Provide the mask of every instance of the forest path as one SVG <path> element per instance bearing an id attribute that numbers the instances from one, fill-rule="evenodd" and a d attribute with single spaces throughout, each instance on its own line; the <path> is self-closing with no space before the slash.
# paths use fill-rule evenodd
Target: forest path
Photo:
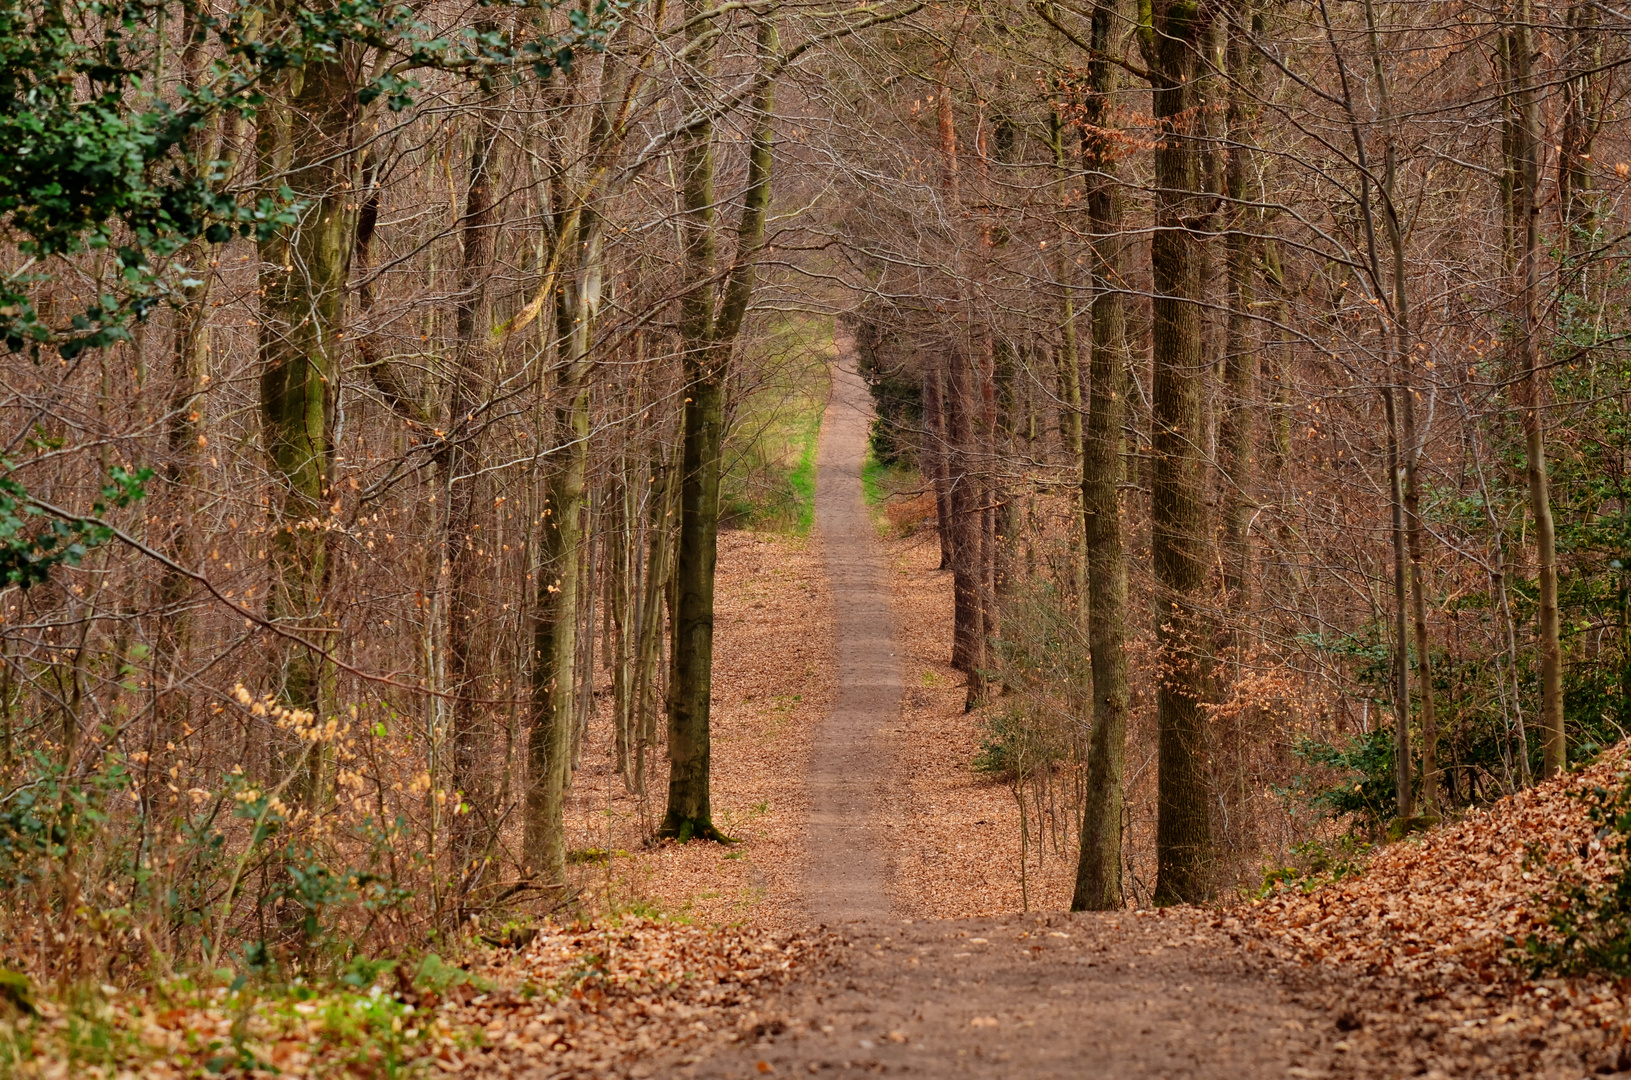
<path id="1" fill-rule="evenodd" d="M 858 372 L 853 347 L 840 338 L 840 357 L 832 371 L 833 385 L 820 434 L 814 517 L 835 611 L 837 699 L 815 734 L 807 780 L 809 810 L 803 895 L 812 921 L 830 925 L 889 916 L 890 904 L 886 889 L 889 837 L 882 810 L 893 755 L 888 732 L 898 721 L 901 680 L 884 562 L 864 499 L 862 477 L 873 410 L 869 390 Z"/>
<path id="2" fill-rule="evenodd" d="M 815 734 L 810 766 L 804 901 L 812 921 L 837 931 L 836 947 L 757 1011 L 756 1034 L 674 1069 L 673 1077 L 744 1078 L 771 1075 L 863 1075 L 904 1072 L 931 1077 L 1323 1077 L 1347 1063 L 1333 1017 L 1300 1005 L 1201 912 L 1007 915 L 975 919 L 915 921 L 892 916 L 888 890 L 892 836 L 889 792 L 901 790 L 892 733 L 899 726 L 902 683 L 886 562 L 865 507 L 861 479 L 872 407 L 867 387 L 855 369 L 853 349 L 842 345 L 819 447 L 815 519 L 836 613 L 837 692 L 833 707 Z"/>
<path id="3" fill-rule="evenodd" d="M 1038 1080 L 1096 1078 L 1274 1078 L 1280 1080 L 1379 1074 L 1353 1059 L 1333 1007 L 1307 1008 L 1280 981 L 1281 969 L 1251 960 L 1237 944 L 1210 926 L 1215 916 L 1205 911 L 1175 910 L 1169 913 L 1027 914 L 962 920 L 874 921 L 845 925 L 831 963 L 806 971 L 760 1010 L 751 1035 L 672 1075 L 703 1080 L 746 1080 L 766 1075 L 842 1077 L 905 1073 L 921 1076 Z"/>

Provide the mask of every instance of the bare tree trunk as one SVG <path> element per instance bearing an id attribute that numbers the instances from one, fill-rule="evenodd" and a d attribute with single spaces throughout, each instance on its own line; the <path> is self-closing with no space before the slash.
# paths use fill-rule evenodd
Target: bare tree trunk
<path id="1" fill-rule="evenodd" d="M 983 517 L 980 508 L 980 495 L 971 457 L 975 439 L 973 374 L 971 359 L 960 341 L 950 342 L 947 355 L 948 380 L 947 469 L 949 476 L 949 506 L 951 523 L 954 625 L 951 665 L 967 675 L 969 707 L 976 702 L 983 691 L 981 674 L 985 667 L 985 632 L 981 582 Z"/>
<path id="2" fill-rule="evenodd" d="M 982 589 L 983 520 L 973 458 L 976 441 L 977 392 L 972 357 L 963 336 L 953 328 L 944 349 L 947 394 L 945 470 L 948 478 L 948 506 L 951 524 L 951 565 L 953 574 L 954 622 L 951 665 L 967 675 L 967 707 L 971 707 L 983 693 L 985 628 Z M 952 95 L 948 85 L 938 87 L 937 108 L 942 170 L 942 189 L 952 230 L 950 238 L 954 248 L 960 245 L 961 201 L 959 155 Z"/>
<path id="3" fill-rule="evenodd" d="M 1059 291 L 1059 346 L 1057 367 L 1061 388 L 1061 427 L 1066 461 L 1075 464 L 1083 460 L 1083 419 L 1080 363 L 1074 291 L 1075 265 L 1069 257 L 1065 241 L 1066 230 L 1060 228 L 1053 240 L 1055 248 L 1053 267 Z M 1062 118 L 1056 109 L 1050 112 L 1050 142 L 1055 169 L 1060 178 L 1060 215 L 1065 215 L 1071 194 L 1063 187 L 1067 175 Z M 1073 558 L 1074 575 L 1071 581 L 1077 604 L 1086 605 L 1086 558 Z M 1079 520 L 1070 537 L 1072 552 L 1085 532 L 1085 490 L 1077 510 Z M 1085 161 L 1087 171 L 1104 166 Z"/>
<path id="4" fill-rule="evenodd" d="M 950 488 L 947 465 L 948 430 L 942 396 L 940 363 L 937 359 L 923 359 L 921 383 L 924 408 L 924 432 L 920 455 L 920 463 L 924 476 L 931 486 L 935 497 L 937 530 L 941 555 L 939 570 L 946 570 L 953 565 L 952 558 L 954 526 L 950 506 Z"/>
<path id="5" fill-rule="evenodd" d="M 579 609 L 590 420 L 589 409 L 590 340 L 601 291 L 601 227 L 594 209 L 578 206 L 567 215 L 569 226 L 559 237 L 578 262 L 561 297 L 569 332 L 562 337 L 562 362 L 554 394 L 556 459 L 549 468 L 537 579 L 526 818 L 523 865 L 552 885 L 565 885 L 566 852 L 563 813 L 572 770 L 572 739 L 576 721 Z"/>
<path id="6" fill-rule="evenodd" d="M 1540 248 L 1539 222 L 1540 110 L 1532 75 L 1533 44 L 1530 28 L 1531 10 L 1528 0 L 1519 0 L 1515 20 L 1507 27 L 1508 53 L 1512 76 L 1510 117 L 1515 126 L 1511 141 L 1513 153 L 1512 170 L 1516 184 L 1514 233 L 1518 244 L 1516 329 L 1518 334 L 1527 481 L 1538 556 L 1539 600 L 1538 622 L 1542 692 L 1540 723 L 1542 746 L 1542 779 L 1554 776 L 1568 766 L 1562 695 L 1562 672 L 1555 530 L 1551 511 L 1544 428 L 1545 389 L 1540 374 L 1539 276 Z"/>
<path id="7" fill-rule="evenodd" d="M 1119 488 L 1122 473 L 1125 369 L 1128 361 L 1125 329 L 1123 207 L 1111 138 L 1103 134 L 1089 141 L 1086 170 L 1097 177 L 1088 191 L 1087 206 L 1093 241 L 1092 351 L 1090 365 L 1090 408 L 1082 461 L 1082 500 L 1085 511 L 1088 627 L 1093 693 L 1093 716 L 1088 755 L 1083 826 L 1072 910 L 1113 910 L 1123 906 L 1122 853 L 1125 748 L 1129 694 L 1125 642 L 1127 572 L 1120 519 Z M 1092 15 L 1089 122 L 1098 131 L 1109 132 L 1109 103 L 1119 81 L 1117 69 L 1103 57 L 1111 54 L 1119 32 L 1119 0 L 1098 0 Z"/>
<path id="8" fill-rule="evenodd" d="M 1211 894 L 1212 842 L 1207 776 L 1205 715 L 1207 626 L 1204 610 L 1209 543 L 1203 502 L 1201 386 L 1204 357 L 1200 304 L 1206 284 L 1199 278 L 1203 227 L 1210 214 L 1202 167 L 1203 149 L 1197 137 L 1201 46 L 1208 38 L 1209 18 L 1192 4 L 1158 0 L 1141 42 L 1151 69 L 1154 117 L 1160 132 L 1155 158 L 1156 205 L 1151 250 L 1154 290 L 1152 549 L 1156 585 L 1155 620 L 1160 652 L 1160 685 L 1157 693 L 1158 739 L 1157 904 L 1196 902 Z"/>
<path id="9" fill-rule="evenodd" d="M 487 109 L 481 109 L 470 138 L 466 205 L 460 228 L 463 248 L 455 319 L 458 354 L 449 397 L 448 438 L 442 460 L 447 500 L 443 537 L 448 587 L 445 690 L 451 695 L 452 782 L 462 804 L 451 820 L 450 851 L 456 871 L 467 874 L 492 843 L 497 831 L 489 758 L 494 734 L 482 709 L 473 703 L 483 675 L 475 640 L 483 621 L 476 538 L 473 533 L 481 423 L 477 415 L 486 387 L 485 283 L 492 264 L 494 214 L 491 187 L 491 160 L 497 132 Z"/>
<path id="10" fill-rule="evenodd" d="M 1253 232 L 1260 215 L 1248 206 L 1256 161 L 1250 146 L 1256 127 L 1257 65 L 1255 52 L 1244 36 L 1251 31 L 1251 4 L 1236 4 L 1235 25 L 1228 28 L 1227 57 L 1230 85 L 1226 117 L 1228 140 L 1225 180 L 1230 227 L 1226 237 L 1226 286 L 1228 311 L 1225 337 L 1223 414 L 1220 421 L 1219 454 L 1223 466 L 1220 491 L 1224 589 L 1231 612 L 1244 613 L 1251 609 L 1251 549 L 1247 523 L 1253 507 L 1253 454 L 1259 357 L 1252 317 L 1255 295 L 1253 286 L 1258 248 Z"/>
<path id="11" fill-rule="evenodd" d="M 688 136 L 684 160 L 684 231 L 690 291 L 681 298 L 680 330 L 684 351 L 686 382 L 671 655 L 667 706 L 670 773 L 667 809 L 658 833 L 684 842 L 692 838 L 726 840 L 711 821 L 710 768 L 711 740 L 709 731 L 720 474 L 727 371 L 730 355 L 751 301 L 770 197 L 775 83 L 766 77 L 753 101 L 754 124 L 745 196 L 737 230 L 736 259 L 716 310 L 714 276 L 716 263 L 713 130 L 707 123 Z M 758 50 L 767 65 L 779 52 L 779 36 L 773 14 L 759 17 Z M 706 79 L 712 63 L 698 59 L 695 77 Z M 685 8 L 691 17 L 701 10 L 696 0 Z"/>
<path id="12" fill-rule="evenodd" d="M 1392 540 L 1394 605 L 1392 635 L 1394 639 L 1393 674 L 1395 706 L 1395 768 L 1397 815 L 1401 820 L 1414 817 L 1414 792 L 1410 735 L 1410 702 L 1408 664 L 1406 529 L 1403 495 L 1403 478 L 1396 399 L 1400 389 L 1391 385 L 1383 388 L 1387 430 L 1387 464 L 1390 486 L 1390 505 L 1392 517 Z"/>

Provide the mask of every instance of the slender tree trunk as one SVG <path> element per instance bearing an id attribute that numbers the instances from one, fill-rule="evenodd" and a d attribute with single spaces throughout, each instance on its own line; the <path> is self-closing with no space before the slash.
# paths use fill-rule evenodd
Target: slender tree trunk
<path id="1" fill-rule="evenodd" d="M 658 691 L 666 603 L 672 579 L 674 538 L 673 517 L 678 511 L 678 464 L 667 460 L 668 449 L 660 444 L 655 449 L 652 464 L 656 489 L 651 506 L 644 586 L 640 609 L 634 688 L 635 721 L 634 791 L 643 799 L 647 793 L 646 764 L 648 754 L 657 737 Z"/>
<path id="2" fill-rule="evenodd" d="M 968 703 L 976 702 L 982 691 L 981 674 L 985 666 L 981 566 L 983 519 L 980 509 L 980 495 L 971 457 L 975 438 L 974 380 L 971 359 L 959 341 L 950 343 L 947 355 L 948 423 L 947 471 L 949 475 L 949 506 L 951 522 L 954 626 L 951 665 L 966 674 L 968 681 Z"/>
<path id="3" fill-rule="evenodd" d="M 1425 615 L 1425 547 L 1417 472 L 1421 443 L 1415 415 L 1413 315 L 1409 300 L 1406 249 L 1397 191 L 1397 150 L 1389 82 L 1372 1 L 1365 0 L 1364 9 L 1383 140 L 1382 211 L 1390 258 L 1387 332 L 1390 350 L 1390 385 L 1386 393 L 1390 466 L 1390 489 L 1394 526 L 1396 677 L 1397 681 L 1396 778 L 1399 817 L 1411 818 L 1415 811 L 1409 726 L 1410 708 L 1408 662 L 1411 641 L 1406 631 L 1407 618 L 1413 624 L 1423 728 L 1423 802 L 1430 811 L 1437 805 L 1436 718 L 1431 669 L 1431 650 Z M 1380 268 L 1374 264 L 1379 292 L 1383 287 Z M 1406 617 L 1407 579 L 1411 615 Z M 1406 552 L 1410 558 L 1406 580 Z"/>
<path id="4" fill-rule="evenodd" d="M 1088 627 L 1093 693 L 1093 715 L 1088 754 L 1083 826 L 1072 910 L 1112 910 L 1122 907 L 1123 778 L 1129 692 L 1124 648 L 1127 576 L 1119 510 L 1119 485 L 1122 473 L 1125 369 L 1128 361 L 1125 330 L 1123 209 L 1112 140 L 1102 135 L 1089 141 L 1086 170 L 1095 177 L 1086 200 L 1093 238 L 1092 344 L 1088 424 L 1082 462 L 1082 501 L 1085 508 Z M 1110 129 L 1109 104 L 1119 81 L 1116 68 L 1105 60 L 1119 32 L 1119 0 L 1099 0 L 1092 16 L 1092 43 L 1096 54 L 1090 65 L 1089 123 L 1100 132 Z"/>
<path id="5" fill-rule="evenodd" d="M 565 884 L 564 804 L 572 772 L 572 738 L 576 726 L 578 642 L 589 433 L 589 378 L 592 366 L 591 337 L 600 302 L 602 229 L 593 208 L 575 206 L 564 215 L 568 226 L 560 236 L 577 262 L 559 298 L 563 309 L 560 374 L 553 395 L 556 451 L 549 468 L 541 535 L 532 666 L 528 781 L 523 863 L 551 884 Z"/>
<path id="6" fill-rule="evenodd" d="M 1512 139 L 1515 192 L 1515 241 L 1520 245 L 1517 262 L 1517 327 L 1530 508 L 1534 519 L 1538 559 L 1539 603 L 1538 622 L 1542 692 L 1540 723 L 1542 746 L 1542 779 L 1553 776 L 1567 767 L 1562 691 L 1562 667 L 1555 531 L 1551 509 L 1546 457 L 1544 423 L 1545 391 L 1540 371 L 1539 279 L 1540 275 L 1539 180 L 1541 122 L 1538 97 L 1532 75 L 1533 42 L 1530 30 L 1531 9 L 1528 0 L 1519 0 L 1516 20 L 1508 29 L 1508 53 L 1512 74 L 1510 117 L 1516 126 Z"/>
<path id="7" fill-rule="evenodd" d="M 494 218 L 491 173 L 496 128 L 487 109 L 481 109 L 470 142 L 466 207 L 460 227 L 462 250 L 455 318 L 458 355 L 449 396 L 448 439 L 442 459 L 447 497 L 443 538 L 448 586 L 445 689 L 451 696 L 452 783 L 462 802 L 451 822 L 450 844 L 454 867 L 463 874 L 486 852 L 497 832 L 489 759 L 494 733 L 483 710 L 473 701 L 484 674 L 477 644 L 483 617 L 474 515 L 480 460 L 480 406 L 487 382 L 485 285 L 492 263 Z"/>
<path id="8" fill-rule="evenodd" d="M 767 78 L 755 96 L 747 184 L 737 231 L 736 256 L 721 301 L 714 300 L 716 262 L 713 135 L 711 125 L 703 125 L 690 136 L 684 152 L 685 259 L 692 288 L 681 298 L 680 325 L 686 380 L 670 672 L 667 703 L 670 775 L 667 809 L 658 834 L 684 841 L 694 838 L 727 840 L 712 824 L 710 785 L 710 709 L 720 472 L 727 372 L 731 351 L 745 319 L 755 285 L 755 267 L 762 248 L 771 187 L 774 105 L 774 81 Z M 779 35 L 773 15 L 759 19 L 757 45 L 761 59 L 768 63 L 779 51 Z M 695 76 L 705 80 L 712 65 L 699 60 Z M 692 0 L 685 10 L 695 16 L 701 0 Z"/>
<path id="9" fill-rule="evenodd" d="M 1053 266 L 1059 292 L 1059 333 L 1058 372 L 1061 388 L 1061 425 L 1066 461 L 1075 464 L 1083 460 L 1083 419 L 1080 363 L 1074 290 L 1075 265 L 1070 258 L 1065 241 L 1066 231 L 1062 228 L 1055 232 Z M 1062 118 L 1056 109 L 1050 112 L 1050 141 L 1055 170 L 1059 177 L 1061 219 L 1067 212 L 1071 194 L 1064 186 L 1067 175 Z M 1075 602 L 1085 605 L 1086 559 L 1073 557 Z M 1077 508 L 1079 522 L 1070 539 L 1073 550 L 1085 529 L 1086 504 L 1084 500 Z M 1084 163 L 1090 173 L 1095 166 L 1092 162 Z"/>
<path id="10" fill-rule="evenodd" d="M 1566 48 L 1563 64 L 1565 80 L 1562 86 L 1564 103 L 1560 134 L 1557 181 L 1560 216 L 1564 225 L 1562 245 L 1565 249 L 1590 239 L 1595 227 L 1591 172 L 1596 132 L 1601 123 L 1603 55 L 1598 9 L 1594 3 L 1578 2 L 1568 6 Z"/>
<path id="11" fill-rule="evenodd" d="M 1226 286 L 1228 310 L 1225 337 L 1223 414 L 1220 422 L 1219 453 L 1223 466 L 1221 502 L 1224 589 L 1230 609 L 1240 614 L 1251 610 L 1251 549 L 1247 526 L 1253 507 L 1255 419 L 1259 357 L 1252 315 L 1257 244 L 1253 232 L 1260 215 L 1248 206 L 1256 161 L 1250 145 L 1255 133 L 1258 66 L 1255 51 L 1244 35 L 1250 32 L 1253 12 L 1249 3 L 1236 4 L 1235 25 L 1228 28 L 1227 59 L 1230 81 L 1226 120 L 1229 135 L 1224 179 L 1230 226 L 1226 238 Z"/>
<path id="12" fill-rule="evenodd" d="M 953 328 L 945 352 L 946 390 L 946 432 L 945 469 L 948 480 L 954 607 L 952 666 L 966 674 L 968 685 L 967 705 L 971 707 L 983 693 L 982 679 L 985 637 L 982 574 L 983 521 L 974 458 L 976 442 L 977 390 L 973 366 L 975 362 L 962 335 Z M 952 96 L 948 85 L 938 87 L 937 105 L 942 171 L 942 191 L 952 231 L 950 239 L 955 251 L 962 244 L 959 153 Z"/>
<path id="13" fill-rule="evenodd" d="M 1390 505 L 1392 517 L 1393 595 L 1394 602 L 1392 634 L 1394 641 L 1393 672 L 1395 707 L 1395 768 L 1397 815 L 1404 820 L 1414 816 L 1414 792 L 1410 735 L 1410 702 L 1408 664 L 1407 595 L 1407 541 L 1403 494 L 1403 478 L 1396 399 L 1400 388 L 1389 386 L 1384 388 L 1387 434 L 1387 464 L 1390 486 Z"/>
<path id="14" fill-rule="evenodd" d="M 1203 225 L 1210 214 L 1202 169 L 1203 149 L 1197 137 L 1201 43 L 1208 39 L 1208 14 L 1192 3 L 1158 0 L 1143 45 L 1152 70 L 1153 112 L 1159 133 L 1155 159 L 1155 227 L 1151 242 L 1154 325 L 1152 543 L 1155 583 L 1155 615 L 1160 667 L 1157 707 L 1158 740 L 1157 905 L 1198 901 L 1211 894 L 1212 850 L 1205 719 L 1207 625 L 1204 610 L 1209 548 L 1203 501 L 1201 388 L 1204 357 L 1200 304 L 1206 284 L 1199 277 Z"/>
<path id="15" fill-rule="evenodd" d="M 919 460 L 925 477 L 932 487 L 935 497 L 937 530 L 941 556 L 939 570 L 945 570 L 952 567 L 954 525 L 950 505 L 950 488 L 947 465 L 948 430 L 942 396 L 942 372 L 939 360 L 925 358 L 922 362 L 923 369 L 921 381 L 924 407 L 924 431 Z"/>

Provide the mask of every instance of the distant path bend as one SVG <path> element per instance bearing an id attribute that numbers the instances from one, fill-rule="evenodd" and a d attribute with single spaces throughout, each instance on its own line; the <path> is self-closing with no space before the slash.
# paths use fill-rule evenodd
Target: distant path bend
<path id="1" fill-rule="evenodd" d="M 815 529 L 820 542 L 836 615 L 837 690 L 833 706 L 815 735 L 808 781 L 809 811 L 803 897 L 813 920 L 828 924 L 888 917 L 892 908 L 886 890 L 890 837 L 882 822 L 883 799 L 894 753 L 890 734 L 898 719 L 901 683 L 885 565 L 864 499 L 861 476 L 873 413 L 871 394 L 857 370 L 853 347 L 840 338 L 840 352 L 832 370 L 833 386 L 820 434 L 815 502 Z"/>

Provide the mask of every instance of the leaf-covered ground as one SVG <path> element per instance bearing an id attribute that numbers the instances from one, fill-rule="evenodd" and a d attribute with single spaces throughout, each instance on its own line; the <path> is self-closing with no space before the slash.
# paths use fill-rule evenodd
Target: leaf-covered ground
<path id="1" fill-rule="evenodd" d="M 1628 754 L 1621 748 L 1585 770 L 1519 793 L 1442 829 L 1392 845 L 1374 855 L 1359 874 L 1312 889 L 1295 883 L 1224 918 L 1220 925 L 1248 949 L 1299 969 L 1307 992 L 1329 1003 L 1346 1035 L 1344 1045 L 1354 1075 L 1570 1076 L 1631 1070 L 1631 979 L 1537 977 L 1521 946 L 1532 934 L 1545 934 L 1560 877 L 1602 878 L 1613 854 L 1600 842 L 1581 795 L 1591 789 L 1625 784 Z"/>
<path id="2" fill-rule="evenodd" d="M 344 1078 L 463 1075 L 487 1077 L 605 1078 L 650 1076 L 661 1067 L 696 1059 L 717 1043 L 755 1034 L 755 1003 L 829 948 L 825 938 L 746 929 L 710 929 L 662 920 L 632 919 L 601 926 L 544 927 L 522 951 L 494 950 L 467 970 L 447 967 L 416 978 L 405 970 L 384 972 L 373 985 L 353 991 L 304 991 L 299 987 L 193 992 L 181 984 L 128 993 L 89 992 L 76 1004 L 40 1002 L 38 1017 L 15 1016 L 0 1022 L 0 1074 L 44 1080 L 283 1076 Z"/>

